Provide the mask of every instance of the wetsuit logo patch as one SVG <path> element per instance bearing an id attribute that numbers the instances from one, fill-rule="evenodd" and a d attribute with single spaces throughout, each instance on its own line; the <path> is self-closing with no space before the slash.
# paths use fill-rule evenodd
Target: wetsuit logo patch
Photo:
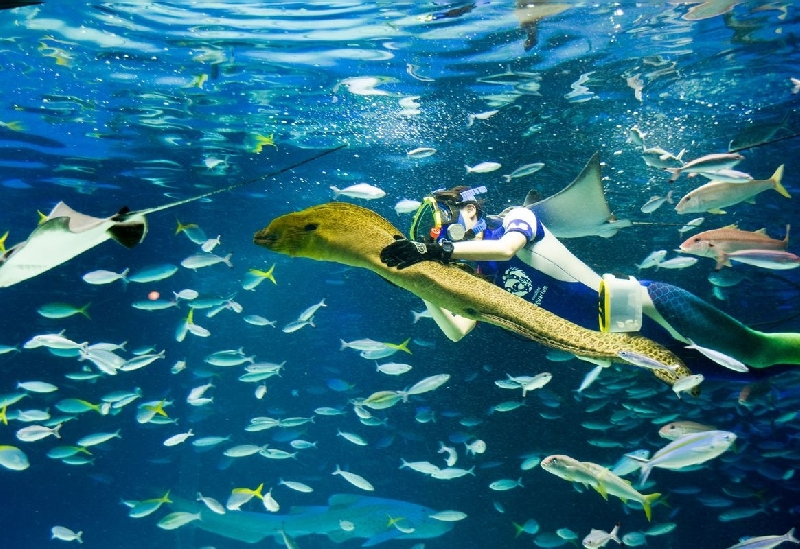
<path id="1" fill-rule="evenodd" d="M 519 297 L 523 297 L 530 293 L 533 288 L 533 283 L 526 273 L 520 269 L 513 267 L 511 267 L 504 272 L 502 278 L 503 286 L 505 290 Z"/>

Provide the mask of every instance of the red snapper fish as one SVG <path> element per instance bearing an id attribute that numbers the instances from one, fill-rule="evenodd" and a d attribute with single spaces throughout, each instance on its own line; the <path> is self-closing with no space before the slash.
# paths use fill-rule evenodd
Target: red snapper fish
<path id="1" fill-rule="evenodd" d="M 751 232 L 738 229 L 737 225 L 729 225 L 724 227 L 699 233 L 685 240 L 679 247 L 682 253 L 712 258 L 717 261 L 717 270 L 725 264 L 728 254 L 744 250 L 765 250 L 786 251 L 788 244 L 790 225 L 786 227 L 786 236 L 781 240 L 771 238 L 766 233 L 766 228 Z"/>

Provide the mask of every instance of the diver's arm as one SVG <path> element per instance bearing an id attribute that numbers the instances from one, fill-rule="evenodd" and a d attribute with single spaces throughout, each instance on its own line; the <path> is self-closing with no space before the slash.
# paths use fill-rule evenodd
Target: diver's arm
<path id="1" fill-rule="evenodd" d="M 468 334 L 474 327 L 478 323 L 474 320 L 459 316 L 445 309 L 423 300 L 433 319 L 445 335 L 452 341 L 457 342 Z"/>
<path id="2" fill-rule="evenodd" d="M 527 244 L 528 240 L 525 235 L 519 232 L 514 231 L 505 233 L 499 240 L 482 240 L 460 241 L 454 243 L 452 259 L 456 260 L 477 261 L 508 261 L 522 248 Z"/>

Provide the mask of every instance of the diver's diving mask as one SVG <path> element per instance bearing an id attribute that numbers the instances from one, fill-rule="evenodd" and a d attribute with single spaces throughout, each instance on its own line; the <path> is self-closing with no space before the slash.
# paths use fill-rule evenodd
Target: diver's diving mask
<path id="1" fill-rule="evenodd" d="M 426 196 L 415 213 L 410 228 L 409 235 L 412 240 L 424 242 L 436 241 L 443 236 L 452 241 L 458 241 L 464 239 L 469 231 L 459 222 L 460 214 L 460 206 L 469 201 L 474 201 L 476 195 L 487 192 L 486 187 L 483 186 L 461 192 L 461 201 L 457 203 L 450 203 L 438 200 L 433 196 Z M 442 235 L 443 229 L 447 234 Z"/>

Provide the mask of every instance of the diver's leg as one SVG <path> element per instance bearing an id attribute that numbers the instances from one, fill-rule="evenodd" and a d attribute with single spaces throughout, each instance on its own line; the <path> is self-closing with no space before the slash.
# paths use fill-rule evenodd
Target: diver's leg
<path id="1" fill-rule="evenodd" d="M 657 322 L 679 340 L 690 340 L 698 345 L 718 351 L 734 358 L 752 367 L 761 368 L 779 364 L 800 364 L 800 333 L 763 333 L 749 328 L 737 320 L 687 291 L 675 286 L 658 282 L 641 281 L 642 285 L 647 288 L 651 303 L 645 303 L 643 313 Z"/>

